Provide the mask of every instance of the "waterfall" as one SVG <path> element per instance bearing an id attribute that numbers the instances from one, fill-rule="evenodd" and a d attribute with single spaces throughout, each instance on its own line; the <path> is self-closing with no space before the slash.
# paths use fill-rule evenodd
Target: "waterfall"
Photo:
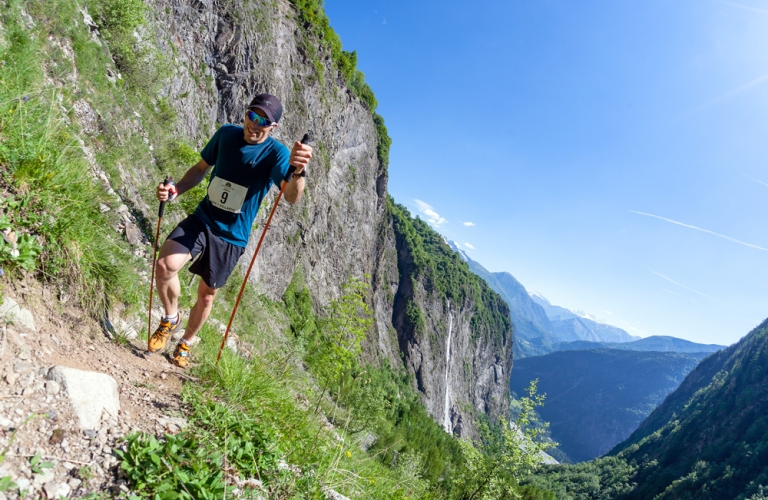
<path id="1" fill-rule="evenodd" d="M 452 329 L 453 316 L 450 307 L 450 301 L 448 301 L 449 325 L 446 343 L 446 349 L 445 388 L 444 411 L 444 418 L 443 425 L 446 432 L 452 434 L 452 427 L 449 413 L 450 403 L 450 389 L 449 382 L 450 360 L 450 352 Z"/>

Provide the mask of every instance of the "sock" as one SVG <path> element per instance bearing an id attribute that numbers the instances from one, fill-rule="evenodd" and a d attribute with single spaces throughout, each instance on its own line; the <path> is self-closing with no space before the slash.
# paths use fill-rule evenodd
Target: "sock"
<path id="1" fill-rule="evenodd" d="M 166 321 L 168 321 L 173 324 L 174 323 L 178 322 L 179 316 L 178 310 L 177 313 L 175 315 L 171 316 L 166 315 L 165 318 Z"/>

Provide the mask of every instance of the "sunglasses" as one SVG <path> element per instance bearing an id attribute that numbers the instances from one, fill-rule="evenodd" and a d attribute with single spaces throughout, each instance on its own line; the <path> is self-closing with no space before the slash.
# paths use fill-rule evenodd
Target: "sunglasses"
<path id="1" fill-rule="evenodd" d="M 246 113 L 247 118 L 252 122 L 256 123 L 260 127 L 267 127 L 272 125 L 272 122 L 268 118 L 262 117 L 257 114 L 252 110 L 248 110 Z"/>

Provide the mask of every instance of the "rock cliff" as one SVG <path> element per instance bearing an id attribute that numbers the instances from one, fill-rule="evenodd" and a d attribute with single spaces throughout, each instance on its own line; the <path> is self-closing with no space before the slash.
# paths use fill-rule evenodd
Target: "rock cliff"
<path id="1" fill-rule="evenodd" d="M 380 139 L 370 108 L 345 84 L 328 48 L 313 38 L 293 4 L 287 1 L 193 0 L 149 0 L 147 35 L 137 31 L 137 36 L 154 39 L 171 71 L 160 92 L 165 101 L 182 119 L 175 121 L 175 133 L 194 139 L 200 147 L 220 123 L 241 123 L 245 105 L 256 92 L 271 92 L 282 100 L 285 112 L 274 137 L 288 145 L 310 131 L 315 151 L 302 201 L 292 206 L 284 202 L 279 206 L 250 279 L 259 292 L 275 300 L 281 297 L 296 270 L 304 275 L 317 307 L 329 303 L 350 277 L 370 276 L 375 324 L 364 349 L 368 360 L 409 370 L 431 415 L 451 432 L 473 436 L 473 421 L 478 412 L 494 418 L 506 412 L 509 374 L 512 362 L 512 334 L 508 308 L 494 292 L 471 281 L 471 290 L 445 295 L 415 271 L 412 250 L 398 231 L 386 197 L 387 169 L 376 150 Z M 152 219 L 148 189 L 158 172 L 137 166 L 122 172 L 122 180 L 128 187 L 120 191 L 139 215 Z M 256 222 L 261 227 L 273 203 L 276 190 L 272 190 Z M 243 260 L 251 258 L 260 231 L 256 230 Z M 415 307 L 423 322 L 412 323 Z"/>

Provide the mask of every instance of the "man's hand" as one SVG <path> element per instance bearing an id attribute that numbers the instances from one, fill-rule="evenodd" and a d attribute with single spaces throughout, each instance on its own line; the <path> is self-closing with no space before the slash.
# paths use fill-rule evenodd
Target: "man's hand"
<path id="1" fill-rule="evenodd" d="M 172 201 L 176 197 L 178 192 L 176 187 L 173 181 L 166 185 L 161 182 L 157 188 L 156 195 L 158 200 L 162 202 L 168 201 Z"/>
<path id="2" fill-rule="evenodd" d="M 305 145 L 297 141 L 294 144 L 290 155 L 289 164 L 296 167 L 295 174 L 301 173 L 307 167 L 312 156 L 312 147 L 306 144 Z"/>

